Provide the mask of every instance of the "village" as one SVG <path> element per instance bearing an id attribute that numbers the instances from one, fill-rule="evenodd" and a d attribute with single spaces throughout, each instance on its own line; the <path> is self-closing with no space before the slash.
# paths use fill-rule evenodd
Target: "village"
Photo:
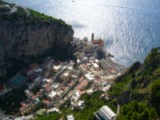
<path id="1" fill-rule="evenodd" d="M 108 100 L 107 92 L 113 83 L 116 78 L 124 73 L 125 67 L 122 66 L 115 63 L 110 59 L 111 55 L 106 53 L 104 54 L 100 52 L 105 50 L 104 45 L 104 41 L 100 39 L 94 41 L 94 33 L 92 36 L 92 40 L 88 41 L 87 39 L 81 40 L 75 40 L 73 44 L 77 44 L 77 51 L 75 52 L 76 60 L 70 60 L 65 62 L 57 61 L 50 57 L 45 58 L 42 64 L 34 63 L 29 66 L 19 73 L 18 72 L 15 76 L 8 80 L 8 85 L 0 85 L 0 96 L 4 96 L 7 93 L 12 91 L 12 90 L 25 84 L 28 87 L 24 91 L 25 95 L 25 99 L 18 104 L 20 105 L 18 114 L 24 118 L 25 115 L 32 115 L 29 117 L 34 118 L 33 111 L 36 111 L 36 114 L 41 114 L 44 109 L 47 113 L 54 112 L 60 112 L 59 107 L 67 101 L 69 100 L 72 108 L 73 109 L 77 108 L 82 109 L 85 107 L 85 101 L 81 100 L 80 99 L 83 94 L 91 94 L 96 91 L 102 91 L 107 94 L 102 95 Z M 74 115 L 68 115 L 67 120 L 74 120 Z M 0 113 L 4 115 L 4 112 Z"/>

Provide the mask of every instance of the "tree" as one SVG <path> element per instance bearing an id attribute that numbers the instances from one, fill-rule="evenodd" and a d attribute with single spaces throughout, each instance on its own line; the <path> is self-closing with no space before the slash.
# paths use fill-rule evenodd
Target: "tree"
<path id="1" fill-rule="evenodd" d="M 136 82 L 134 78 L 131 82 L 131 87 L 133 90 L 136 86 Z"/>
<path id="2" fill-rule="evenodd" d="M 159 112 L 160 114 L 160 101 L 159 103 L 160 99 L 160 79 L 153 82 L 155 83 L 152 84 L 151 91 L 151 101 L 154 107 L 156 108 L 157 112 Z"/>

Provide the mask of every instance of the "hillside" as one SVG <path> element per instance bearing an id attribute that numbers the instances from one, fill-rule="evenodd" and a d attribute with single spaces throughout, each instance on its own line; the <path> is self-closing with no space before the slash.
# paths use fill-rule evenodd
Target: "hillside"
<path id="1" fill-rule="evenodd" d="M 61 59 L 65 59 L 72 53 L 69 50 L 71 42 L 73 39 L 73 35 L 74 33 L 71 26 L 66 24 L 64 21 L 42 14 L 30 9 L 21 7 L 14 4 L 11 4 L 0 1 L 0 62 L 0 76 L 2 79 L 6 79 L 6 76 L 9 77 L 15 74 L 15 73 L 26 65 L 30 64 L 32 62 L 39 62 L 40 58 L 50 55 L 55 57 L 56 58 Z"/>
<path id="2" fill-rule="evenodd" d="M 160 114 L 160 51 L 157 47 L 151 51 L 151 52 L 147 57 L 142 65 L 138 62 L 137 62 L 130 68 L 126 74 L 118 78 L 112 88 L 111 88 L 109 93 L 111 98 L 117 101 L 117 103 L 121 105 L 120 113 L 117 119 L 118 120 L 155 120 L 159 118 Z"/>

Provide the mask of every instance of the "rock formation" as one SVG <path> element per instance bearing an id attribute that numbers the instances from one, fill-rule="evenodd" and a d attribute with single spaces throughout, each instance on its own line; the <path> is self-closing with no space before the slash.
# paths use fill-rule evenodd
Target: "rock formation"
<path id="1" fill-rule="evenodd" d="M 7 67 L 13 66 L 12 65 L 11 60 L 16 59 L 16 60 L 25 58 L 26 60 L 27 56 L 37 56 L 42 55 L 46 52 L 51 49 L 54 50 L 54 48 L 61 50 L 67 50 L 70 44 L 73 39 L 73 33 L 74 33 L 71 27 L 63 22 L 62 20 L 58 20 L 44 15 L 29 9 L 24 8 L 6 3 L 2 3 L 1 7 L 4 4 L 10 5 L 11 9 L 14 8 L 18 9 L 12 13 L 0 14 L 0 77 L 4 76 L 7 72 Z"/>

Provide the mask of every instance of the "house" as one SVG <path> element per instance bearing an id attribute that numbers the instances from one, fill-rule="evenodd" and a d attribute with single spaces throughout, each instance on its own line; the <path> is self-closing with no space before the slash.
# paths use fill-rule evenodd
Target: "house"
<path id="1" fill-rule="evenodd" d="M 75 102 L 79 100 L 77 99 L 79 99 L 81 95 L 78 90 L 75 90 L 71 98 L 70 99 Z"/>
<path id="2" fill-rule="evenodd" d="M 84 106 L 83 107 L 84 103 L 84 101 L 78 101 L 78 105 L 77 103 L 78 107 L 80 107 L 82 110 Z"/>
<path id="3" fill-rule="evenodd" d="M 45 78 L 44 77 L 43 82 L 49 83 L 52 83 L 53 79 L 49 78 Z"/>
<path id="4" fill-rule="evenodd" d="M 49 69 L 45 69 L 43 73 L 44 77 L 46 77 L 46 78 L 50 76 L 51 72 L 51 70 Z"/>
<path id="5" fill-rule="evenodd" d="M 91 82 L 92 81 L 93 81 L 95 76 L 89 73 L 85 74 L 86 79 Z"/>
<path id="6" fill-rule="evenodd" d="M 33 89 L 38 86 L 42 83 L 42 78 L 41 77 L 37 77 L 37 79 L 36 77 L 30 85 L 29 84 L 29 89 Z"/>
<path id="7" fill-rule="evenodd" d="M 99 65 L 96 63 L 92 63 L 93 66 L 96 71 L 100 70 L 99 69 Z"/>
<path id="8" fill-rule="evenodd" d="M 67 116 L 67 120 L 75 120 L 74 116 L 72 115 L 74 114 L 71 114 Z"/>
<path id="9" fill-rule="evenodd" d="M 89 95 L 90 95 L 95 91 L 92 89 L 90 89 L 85 92 Z"/>
<path id="10" fill-rule="evenodd" d="M 103 90 L 101 91 L 106 92 L 110 89 L 111 85 L 109 84 L 106 85 L 106 86 L 101 89 Z"/>
<path id="11" fill-rule="evenodd" d="M 76 88 L 80 91 L 81 91 L 88 85 L 88 81 L 82 77 L 79 79 L 79 83 Z"/>
<path id="12" fill-rule="evenodd" d="M 34 107 L 33 102 L 30 100 L 28 99 L 26 100 L 22 102 L 21 101 L 21 106 L 19 110 L 22 116 L 23 115 L 24 115 L 30 112 L 31 112 Z"/>
<path id="13" fill-rule="evenodd" d="M 103 47 L 104 45 L 104 41 L 102 39 L 98 39 L 96 40 L 92 40 L 92 43 L 93 45 Z"/>
<path id="14" fill-rule="evenodd" d="M 97 120 L 115 120 L 116 114 L 106 105 L 102 107 L 95 113 L 94 114 Z"/>
<path id="15" fill-rule="evenodd" d="M 53 106 L 53 102 L 51 102 L 51 101 L 47 99 L 43 99 L 42 102 L 45 106 L 47 108 L 51 108 Z"/>
<path id="16" fill-rule="evenodd" d="M 55 90 L 57 90 L 60 86 L 60 84 L 55 82 L 52 84 L 52 88 Z"/>
<path id="17" fill-rule="evenodd" d="M 43 69 L 39 68 L 38 68 L 33 71 L 36 73 L 42 73 L 43 71 Z"/>
<path id="18" fill-rule="evenodd" d="M 56 113 L 61 113 L 59 109 L 55 107 L 53 108 L 51 108 L 47 110 L 47 113 L 58 112 Z"/>
<path id="19" fill-rule="evenodd" d="M 64 72 L 60 77 L 62 81 L 63 79 L 63 82 L 68 83 L 70 80 L 71 76 L 69 71 Z"/>
<path id="20" fill-rule="evenodd" d="M 42 98 L 43 97 L 43 93 L 44 92 L 40 91 L 36 93 L 36 95 L 38 98 Z"/>
<path id="21" fill-rule="evenodd" d="M 29 98 L 31 98 L 33 94 L 30 90 L 26 89 L 25 91 L 25 95 Z"/>
<path id="22" fill-rule="evenodd" d="M 73 105 L 74 109 L 83 109 L 84 107 L 84 101 L 80 101 L 82 100 L 75 102 L 70 103 Z"/>
<path id="23" fill-rule="evenodd" d="M 51 85 L 47 83 L 42 86 L 43 87 L 45 92 L 48 93 L 50 92 L 52 87 L 51 86 Z"/>
<path id="24" fill-rule="evenodd" d="M 52 90 L 48 95 L 49 99 L 54 99 L 56 96 L 57 94 L 58 93 Z"/>
<path id="25" fill-rule="evenodd" d="M 36 63 L 33 63 L 29 66 L 34 70 L 40 66 Z"/>
<path id="26" fill-rule="evenodd" d="M 62 66 L 60 65 L 54 65 L 53 67 L 53 71 L 57 73 L 57 72 L 61 70 Z"/>

